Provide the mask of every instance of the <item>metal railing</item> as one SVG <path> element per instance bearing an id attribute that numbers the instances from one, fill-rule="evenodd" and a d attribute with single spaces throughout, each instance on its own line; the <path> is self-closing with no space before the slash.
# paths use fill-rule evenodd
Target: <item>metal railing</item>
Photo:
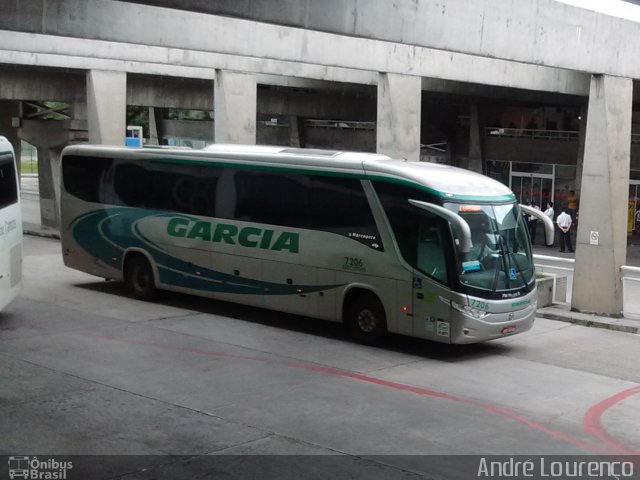
<path id="1" fill-rule="evenodd" d="M 306 119 L 304 122 L 305 126 L 313 128 L 337 128 L 342 129 L 365 130 L 376 130 L 376 122 L 351 121 L 333 120 L 324 120 Z"/>
<path id="2" fill-rule="evenodd" d="M 424 144 L 420 144 L 420 150 L 426 152 L 427 154 L 431 154 L 435 155 L 440 154 L 446 154 L 448 147 L 448 142 L 438 142 L 440 143 Z"/>
<path id="3" fill-rule="evenodd" d="M 534 254 L 533 256 L 536 273 L 542 273 L 554 277 L 553 286 L 553 296 L 554 302 L 565 303 L 570 303 L 571 297 L 572 283 L 575 260 L 571 259 Z M 558 279 L 562 277 L 566 277 L 566 285 L 565 298 L 559 300 L 558 289 Z"/>
<path id="4" fill-rule="evenodd" d="M 640 267 L 625 266 L 621 266 L 621 277 L 623 288 L 623 317 L 640 320 Z"/>
<path id="5" fill-rule="evenodd" d="M 287 128 L 291 125 L 287 122 L 278 121 L 270 120 L 261 120 L 256 122 L 257 125 L 269 127 L 287 127 Z"/>
<path id="6" fill-rule="evenodd" d="M 542 273 L 554 277 L 553 298 L 558 303 L 556 292 L 557 280 L 561 277 L 566 276 L 566 302 L 559 303 L 570 303 L 575 259 L 561 258 L 534 254 L 534 263 L 537 273 Z M 623 314 L 625 318 L 640 320 L 640 267 L 623 265 L 620 269 L 623 292 Z"/>
<path id="7" fill-rule="evenodd" d="M 511 138 L 526 139 L 547 140 L 570 141 L 577 141 L 579 136 L 579 131 L 550 130 L 530 129 L 506 128 L 487 127 L 485 130 L 485 135 L 489 137 L 496 137 Z"/>
<path id="8" fill-rule="evenodd" d="M 512 138 L 525 139 L 548 140 L 571 141 L 577 141 L 579 137 L 579 131 L 550 130 L 528 129 L 509 128 L 487 127 L 485 130 L 485 136 L 490 137 Z M 631 145 L 640 145 L 640 133 L 633 133 L 631 136 Z"/>

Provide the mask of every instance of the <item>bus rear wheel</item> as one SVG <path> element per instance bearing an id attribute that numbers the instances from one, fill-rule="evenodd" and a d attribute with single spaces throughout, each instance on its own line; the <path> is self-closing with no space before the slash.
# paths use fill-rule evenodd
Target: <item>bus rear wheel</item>
<path id="1" fill-rule="evenodd" d="M 377 345 L 381 343 L 387 332 L 386 316 L 382 305 L 376 296 L 372 294 L 365 294 L 356 298 L 350 306 L 347 313 L 347 326 L 350 334 L 354 340 L 360 343 L 368 345 Z"/>
<path id="2" fill-rule="evenodd" d="M 143 255 L 136 255 L 126 262 L 125 273 L 125 277 L 126 283 L 131 293 L 136 299 L 148 301 L 153 299 L 157 292 L 155 284 L 154 275 L 153 271 L 149 262 Z"/>

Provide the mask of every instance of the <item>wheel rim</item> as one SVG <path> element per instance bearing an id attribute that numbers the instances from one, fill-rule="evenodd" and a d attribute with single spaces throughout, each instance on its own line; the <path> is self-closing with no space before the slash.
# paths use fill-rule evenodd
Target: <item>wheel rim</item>
<path id="1" fill-rule="evenodd" d="M 145 291 L 149 288 L 151 284 L 151 280 L 150 273 L 146 268 L 138 267 L 134 273 L 134 284 L 135 288 L 139 291 Z"/>
<path id="2" fill-rule="evenodd" d="M 374 332 L 377 328 L 378 321 L 376 316 L 374 312 L 368 309 L 362 309 L 358 314 L 357 319 L 357 323 L 360 330 L 366 333 L 370 333 Z"/>

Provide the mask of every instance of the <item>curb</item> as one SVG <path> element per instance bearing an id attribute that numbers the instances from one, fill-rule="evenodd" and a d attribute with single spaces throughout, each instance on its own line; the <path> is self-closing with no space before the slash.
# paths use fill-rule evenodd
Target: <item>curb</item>
<path id="1" fill-rule="evenodd" d="M 38 230 L 34 230 L 27 228 L 23 228 L 23 234 L 26 235 L 52 239 L 60 240 L 60 234 L 56 232 L 47 232 Z"/>
<path id="2" fill-rule="evenodd" d="M 570 323 L 582 326 L 623 332 L 627 333 L 638 334 L 640 333 L 640 321 L 638 326 L 625 325 L 616 323 L 611 323 L 616 321 L 618 319 L 611 319 L 611 322 L 603 321 L 604 320 L 578 318 L 569 314 L 563 315 L 547 312 L 538 311 L 535 316 L 542 318 Z"/>

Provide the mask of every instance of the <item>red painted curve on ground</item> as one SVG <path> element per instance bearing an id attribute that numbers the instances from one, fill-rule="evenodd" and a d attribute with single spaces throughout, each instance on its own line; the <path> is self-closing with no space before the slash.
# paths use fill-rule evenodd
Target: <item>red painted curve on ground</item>
<path id="1" fill-rule="evenodd" d="M 614 396 L 615 401 L 608 402 L 605 407 L 599 410 L 593 407 L 592 422 L 593 427 L 584 431 L 600 440 L 606 445 L 606 449 L 586 442 L 540 424 L 505 408 L 498 406 L 475 401 L 437 391 L 381 379 L 358 373 L 312 364 L 285 362 L 274 362 L 287 367 L 338 377 L 347 378 L 396 390 L 410 392 L 418 395 L 438 398 L 481 409 L 486 412 L 498 415 L 517 422 L 531 429 L 545 434 L 555 439 L 596 454 L 604 455 L 617 454 L 627 455 L 631 450 L 608 436 L 606 442 L 599 421 L 601 414 L 610 406 L 621 400 Z M 94 338 L 130 344 L 140 345 L 207 356 L 232 358 L 264 362 L 273 362 L 262 357 L 238 355 L 180 346 L 159 344 L 147 341 L 120 337 L 86 334 Z M 639 386 L 634 392 L 626 394 L 624 398 L 640 390 Z"/>
<path id="2" fill-rule="evenodd" d="M 585 433 L 597 439 L 609 449 L 619 452 L 625 455 L 640 455 L 640 451 L 631 449 L 624 445 L 616 439 L 610 436 L 602 425 L 602 416 L 607 410 L 631 396 L 636 394 L 640 394 L 640 385 L 620 392 L 598 403 L 590 408 L 585 415 L 583 419 L 583 426 Z"/>
<path id="3" fill-rule="evenodd" d="M 547 434 L 553 438 L 598 454 L 606 454 L 611 453 L 598 447 L 542 425 L 505 408 L 494 405 L 477 402 L 445 393 L 376 378 L 361 374 L 326 367 L 303 364 L 284 364 L 290 367 L 308 370 L 357 380 L 382 386 L 398 390 L 408 391 L 419 395 L 439 398 L 479 408 L 486 412 L 496 414 L 510 419 L 522 424 L 531 429 Z"/>

